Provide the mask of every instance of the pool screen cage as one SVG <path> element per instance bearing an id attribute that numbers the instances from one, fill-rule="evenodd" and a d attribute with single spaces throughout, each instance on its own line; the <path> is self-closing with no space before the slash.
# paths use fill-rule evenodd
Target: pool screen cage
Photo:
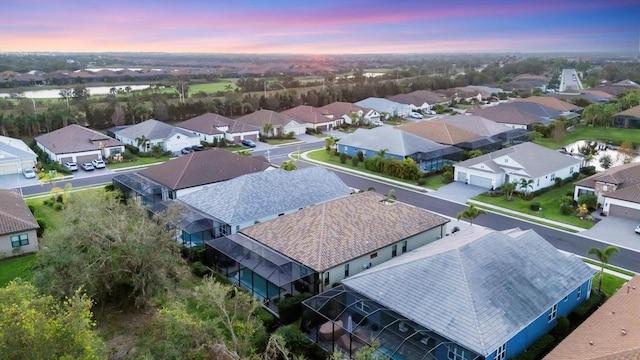
<path id="1" fill-rule="evenodd" d="M 255 296 L 263 300 L 292 296 L 305 290 L 309 291 L 315 287 L 316 280 L 315 271 L 241 234 L 233 234 L 205 242 L 208 246 L 207 253 L 208 261 L 214 266 L 216 270 L 222 273 L 234 283 L 246 289 Z"/>
<path id="2" fill-rule="evenodd" d="M 478 355 L 453 343 L 449 340 L 418 324 L 342 285 L 336 287 L 304 301 L 301 325 L 301 329 L 309 339 L 329 352 L 341 352 L 345 357 L 353 358 L 358 350 L 366 345 L 376 347 L 375 355 L 382 359 L 421 359 L 428 360 L 446 358 L 450 352 L 466 352 L 466 359 L 478 358 Z"/>

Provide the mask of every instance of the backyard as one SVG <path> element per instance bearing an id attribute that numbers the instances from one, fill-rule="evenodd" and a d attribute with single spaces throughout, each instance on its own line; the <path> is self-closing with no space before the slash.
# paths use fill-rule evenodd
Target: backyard
<path id="1" fill-rule="evenodd" d="M 637 144 L 640 142 L 640 129 L 609 128 L 605 127 L 576 126 L 576 128 L 572 131 L 568 131 L 561 139 L 557 140 L 550 138 L 542 138 L 540 137 L 535 140 L 535 143 L 553 149 L 559 149 L 564 146 L 580 140 L 587 140 L 605 142 L 603 143 L 612 142 L 618 144 L 624 141 L 631 141 Z"/>
<path id="2" fill-rule="evenodd" d="M 505 195 L 497 196 L 491 196 L 484 194 L 479 195 L 473 198 L 473 200 L 486 203 L 538 217 L 588 229 L 594 225 L 594 222 L 586 220 L 580 219 L 575 213 L 570 215 L 562 215 L 560 211 L 560 206 L 559 199 L 570 194 L 573 196 L 574 187 L 572 182 L 557 188 L 552 189 L 530 200 L 526 200 L 520 197 L 514 195 L 511 201 L 507 201 Z M 534 211 L 530 209 L 530 205 L 537 201 L 540 205 L 540 211 Z"/>

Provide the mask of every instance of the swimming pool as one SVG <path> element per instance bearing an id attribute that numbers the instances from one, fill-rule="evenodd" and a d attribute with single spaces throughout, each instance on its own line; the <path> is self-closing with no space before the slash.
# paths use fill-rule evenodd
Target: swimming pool
<path id="1" fill-rule="evenodd" d="M 396 353 L 394 355 L 392 350 L 383 346 L 380 346 L 377 350 L 377 352 L 379 352 L 385 355 L 385 356 L 394 360 L 404 360 L 404 358 L 400 355 Z"/>
<path id="2" fill-rule="evenodd" d="M 267 286 L 268 288 L 268 293 L 270 299 L 279 295 L 281 289 L 274 284 L 268 281 L 259 275 L 253 273 L 253 292 L 255 296 L 262 300 L 267 297 Z M 230 280 L 237 284 L 239 279 L 240 284 L 245 288 L 251 292 L 252 288 L 252 273 L 249 269 L 244 269 L 237 272 L 233 273 L 229 275 Z"/>

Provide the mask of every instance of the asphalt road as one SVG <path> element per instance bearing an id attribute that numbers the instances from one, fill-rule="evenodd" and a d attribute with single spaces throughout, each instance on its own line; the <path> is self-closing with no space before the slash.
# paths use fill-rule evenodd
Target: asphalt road
<path id="1" fill-rule="evenodd" d="M 585 257 L 589 248 L 594 247 L 603 248 L 608 244 L 578 235 L 498 214 L 488 213 L 477 218 L 473 223 L 497 230 L 503 230 L 517 227 L 521 229 L 533 229 L 558 249 L 573 253 Z M 412 191 L 338 171 L 334 171 L 348 186 L 365 190 L 373 186 L 378 193 L 386 193 L 393 188 L 399 201 L 403 202 L 454 218 L 467 207 L 463 205 L 425 194 Z M 620 248 L 620 252 L 610 258 L 610 264 L 640 273 L 640 253 L 629 249 Z M 309 143 L 285 147 L 270 149 L 268 155 L 273 163 L 279 164 L 283 161 L 288 160 L 288 154 L 297 150 L 298 145 L 301 151 L 320 147 L 321 140 L 317 143 Z M 56 186 L 64 187 L 66 183 L 70 183 L 75 188 L 110 182 L 112 177 L 125 172 L 112 173 L 79 179 L 74 179 L 58 182 Z M 46 192 L 46 186 L 35 185 L 23 188 L 23 193 L 27 195 Z M 300 161 L 297 166 L 301 168 L 315 165 Z M 265 151 L 254 151 L 254 155 L 266 155 Z"/>

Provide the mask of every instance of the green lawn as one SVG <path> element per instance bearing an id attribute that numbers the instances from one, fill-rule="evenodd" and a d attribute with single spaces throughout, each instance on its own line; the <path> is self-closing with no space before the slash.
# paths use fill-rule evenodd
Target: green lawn
<path id="1" fill-rule="evenodd" d="M 597 127 L 577 126 L 575 130 L 571 132 L 567 132 L 563 138 L 557 141 L 551 138 L 539 138 L 535 140 L 535 143 L 553 149 L 558 149 L 566 145 L 579 140 L 597 140 L 603 142 L 612 142 L 619 143 L 623 141 L 631 141 L 635 143 L 640 143 L 640 129 L 631 129 L 613 128 Z"/>
<path id="2" fill-rule="evenodd" d="M 236 82 L 231 80 L 225 79 L 221 79 L 220 82 L 201 84 L 194 84 L 189 86 L 189 95 L 195 94 L 199 92 L 211 93 L 231 91 L 237 89 Z M 228 89 L 227 86 L 231 86 Z"/>
<path id="3" fill-rule="evenodd" d="M 60 210 L 56 210 L 51 206 L 44 205 L 44 201 L 49 199 L 51 196 L 43 196 L 45 197 L 32 198 L 28 198 L 24 201 L 29 205 L 34 206 L 34 215 L 37 219 L 40 218 L 45 220 L 47 225 L 47 229 L 55 229 L 60 223 L 62 218 L 62 214 Z"/>
<path id="4" fill-rule="evenodd" d="M 24 280 L 29 281 L 33 278 L 33 273 L 32 266 L 35 259 L 35 254 L 30 254 L 24 256 L 0 260 L 0 287 L 6 286 L 11 280 L 20 277 Z"/>
<path id="5" fill-rule="evenodd" d="M 392 177 L 381 173 L 375 172 L 365 169 L 364 164 L 359 162 L 358 166 L 354 166 L 349 158 L 345 164 L 341 164 L 339 157 L 333 155 L 329 153 L 323 148 L 321 149 L 312 151 L 307 154 L 309 158 L 314 160 L 324 162 L 336 166 L 342 167 L 346 169 L 355 170 L 363 173 L 368 174 L 374 175 L 417 186 L 416 182 L 412 181 L 404 180 Z"/>
<path id="6" fill-rule="evenodd" d="M 607 297 L 611 297 L 615 292 L 619 290 L 626 281 L 626 280 L 615 276 L 610 274 L 604 273 L 602 287 L 603 292 Z M 599 280 L 599 273 L 594 276 L 592 286 L 593 289 L 597 289 Z"/>
<path id="7" fill-rule="evenodd" d="M 636 274 L 635 273 L 625 270 L 606 264 L 603 268 L 608 269 L 629 276 L 633 276 Z M 597 266 L 601 266 L 601 263 L 598 261 L 586 258 L 584 258 L 583 261 Z"/>
<path id="8" fill-rule="evenodd" d="M 139 157 L 134 161 L 130 162 L 114 163 L 108 163 L 107 166 L 111 170 L 124 168 L 129 167 L 145 165 L 158 163 L 168 161 L 171 157 L 169 156 L 162 156 L 158 158 L 154 157 Z"/>
<path id="9" fill-rule="evenodd" d="M 293 143 L 298 141 L 300 141 L 294 138 L 295 139 L 266 139 L 265 142 L 270 145 L 279 145 Z"/>
<path id="10" fill-rule="evenodd" d="M 506 201 L 505 196 L 493 197 L 482 194 L 473 198 L 474 200 L 498 206 L 530 215 L 533 215 L 538 217 L 588 229 L 592 227 L 593 223 L 579 218 L 574 214 L 566 216 L 561 214 L 560 212 L 558 199 L 564 196 L 569 192 L 573 193 L 573 184 L 569 183 L 559 188 L 553 189 L 531 200 L 526 200 L 514 196 L 512 201 Z M 540 202 L 542 210 L 537 212 L 530 210 L 529 206 L 533 202 Z"/>

